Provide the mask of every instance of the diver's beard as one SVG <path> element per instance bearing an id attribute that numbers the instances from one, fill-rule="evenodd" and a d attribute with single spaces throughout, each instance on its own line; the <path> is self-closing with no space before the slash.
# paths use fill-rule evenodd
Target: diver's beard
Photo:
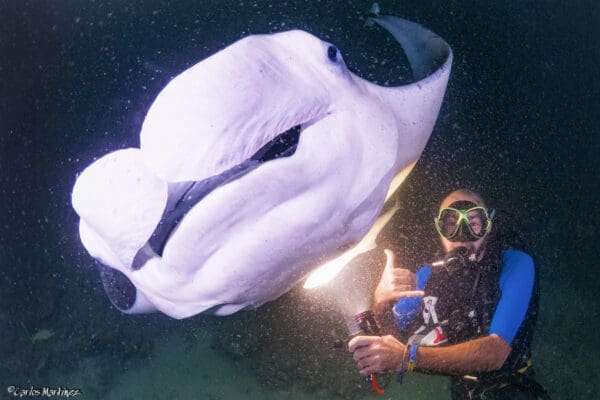
<path id="1" fill-rule="evenodd" d="M 468 257 L 472 257 L 478 262 L 482 260 L 485 252 L 485 243 L 477 241 L 471 242 L 450 242 L 450 245 L 445 247 L 445 257 L 452 253 L 458 252 L 461 247 L 467 250 L 465 252 Z"/>

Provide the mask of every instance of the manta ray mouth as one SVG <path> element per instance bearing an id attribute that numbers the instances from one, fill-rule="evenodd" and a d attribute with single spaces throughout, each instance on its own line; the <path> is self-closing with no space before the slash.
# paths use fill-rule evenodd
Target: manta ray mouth
<path id="1" fill-rule="evenodd" d="M 156 255 L 161 255 L 168 239 L 188 212 L 209 194 L 218 188 L 232 181 L 241 177 L 252 170 L 269 161 L 292 156 L 296 151 L 302 129 L 300 125 L 297 125 L 276 136 L 256 151 L 253 156 L 239 164 L 219 174 L 200 181 L 178 183 L 174 191 L 176 199 L 170 201 L 152 235 L 145 246 L 140 249 L 135 256 L 131 267 L 136 270 L 142 267 L 148 259 Z"/>

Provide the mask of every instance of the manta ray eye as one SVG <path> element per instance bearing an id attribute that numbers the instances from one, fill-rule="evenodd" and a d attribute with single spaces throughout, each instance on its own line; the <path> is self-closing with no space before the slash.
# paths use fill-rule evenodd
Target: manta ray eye
<path id="1" fill-rule="evenodd" d="M 334 46 L 330 45 L 328 48 L 327 53 L 328 57 L 331 61 L 336 62 L 337 60 L 338 49 Z"/>

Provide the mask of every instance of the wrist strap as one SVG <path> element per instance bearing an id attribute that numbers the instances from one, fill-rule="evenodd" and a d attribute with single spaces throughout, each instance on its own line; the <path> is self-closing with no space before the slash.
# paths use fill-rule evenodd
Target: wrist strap
<path id="1" fill-rule="evenodd" d="M 412 345 L 411 348 L 410 355 L 408 363 L 407 371 L 409 372 L 413 372 L 415 367 L 418 345 Z"/>
<path id="2" fill-rule="evenodd" d="M 406 344 L 402 355 L 400 367 L 399 372 L 398 370 L 397 381 L 398 383 L 402 384 L 403 380 L 404 373 L 406 372 L 404 368 L 404 361 L 406 357 L 408 350 L 411 346 L 410 344 Z"/>

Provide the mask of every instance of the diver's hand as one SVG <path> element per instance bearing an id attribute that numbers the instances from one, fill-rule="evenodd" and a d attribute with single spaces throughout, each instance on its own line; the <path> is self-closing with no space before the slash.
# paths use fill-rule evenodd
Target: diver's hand
<path id="1" fill-rule="evenodd" d="M 353 357 L 356 362 L 361 375 L 366 376 L 373 373 L 392 371 L 400 371 L 402 367 L 402 358 L 404 355 L 405 345 L 400 342 L 390 334 L 385 336 L 357 336 L 350 340 L 349 345 L 349 351 L 354 353 Z"/>
<path id="2" fill-rule="evenodd" d="M 389 302 L 395 302 L 404 297 L 422 297 L 425 293 L 416 290 L 416 274 L 407 269 L 401 268 L 396 268 L 396 262 L 394 253 L 388 249 L 384 250 L 387 258 L 386 265 L 384 269 L 379 283 L 376 288 L 374 295 L 375 304 L 383 304 Z"/>

